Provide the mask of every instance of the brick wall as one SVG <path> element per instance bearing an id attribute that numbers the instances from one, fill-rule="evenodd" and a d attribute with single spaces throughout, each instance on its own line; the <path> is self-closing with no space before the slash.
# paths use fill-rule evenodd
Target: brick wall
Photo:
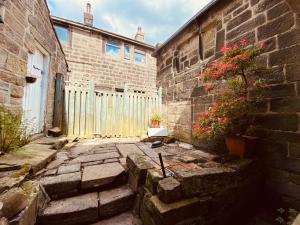
<path id="1" fill-rule="evenodd" d="M 260 149 L 262 158 L 266 166 L 267 186 L 276 192 L 281 194 L 283 200 L 291 203 L 300 210 L 300 132 L 299 128 L 300 96 L 300 31 L 299 0 L 225 0 L 218 3 L 186 28 L 178 35 L 158 51 L 158 73 L 157 78 L 158 86 L 163 86 L 163 102 L 168 113 L 166 118 L 169 130 L 175 136 L 186 141 L 193 142 L 192 133 L 192 125 L 200 113 L 208 109 L 214 101 L 215 96 L 204 91 L 204 85 L 197 77 L 201 71 L 207 64 L 220 56 L 220 48 L 224 45 L 233 43 L 245 37 L 252 43 L 258 44 L 264 42 L 268 44 L 266 52 L 259 58 L 258 62 L 273 69 L 274 73 L 273 79 L 269 81 L 270 85 L 265 103 L 262 107 L 260 116 L 258 120 L 262 128 L 256 132 L 261 141 Z"/>
<path id="2" fill-rule="evenodd" d="M 120 40 L 116 40 L 122 45 L 120 52 L 121 52 L 120 57 L 110 56 L 105 54 L 105 42 L 107 39 L 98 33 L 71 27 L 70 42 L 63 45 L 66 56 L 71 72 L 68 73 L 70 81 L 80 83 L 90 80 L 94 80 L 96 85 L 100 88 L 124 87 L 124 83 L 128 83 L 130 87 L 138 90 L 151 88 L 152 89 L 156 87 L 156 59 L 151 56 L 152 50 L 137 46 L 140 49 L 146 52 L 146 63 L 142 63 L 138 64 L 134 62 L 133 55 L 133 49 L 135 46 L 129 44 L 131 48 L 131 60 L 124 59 L 124 42 Z"/>
<path id="3" fill-rule="evenodd" d="M 50 55 L 50 65 L 48 81 L 48 93 L 46 115 L 45 124 L 47 129 L 52 126 L 54 99 L 54 86 L 56 73 L 66 74 L 66 62 L 62 51 L 56 37 L 50 20 L 48 7 L 44 0 L 2 0 L 0 3 L 0 14 L 4 22 L 0 24 L 0 103 L 14 110 L 22 110 L 23 97 L 24 93 L 24 89 L 26 82 L 28 54 L 33 53 L 37 45 L 41 45 Z"/>

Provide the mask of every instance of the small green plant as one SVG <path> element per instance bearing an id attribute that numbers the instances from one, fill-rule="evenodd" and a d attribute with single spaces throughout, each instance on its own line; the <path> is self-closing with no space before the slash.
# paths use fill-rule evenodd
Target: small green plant
<path id="1" fill-rule="evenodd" d="M 297 216 L 298 216 L 299 212 L 294 209 L 291 208 L 287 210 L 282 208 L 277 209 L 277 211 L 279 215 L 275 220 L 278 224 L 287 225 L 292 225 Z"/>
<path id="2" fill-rule="evenodd" d="M 22 114 L 20 113 L 14 113 L 2 106 L 0 106 L 0 151 L 6 153 L 12 150 L 16 150 L 20 148 L 22 146 L 28 143 L 29 139 L 27 132 L 27 128 L 26 127 L 22 121 Z"/>
<path id="3" fill-rule="evenodd" d="M 159 114 L 155 114 L 151 117 L 151 121 L 157 121 L 161 122 L 161 116 Z"/>

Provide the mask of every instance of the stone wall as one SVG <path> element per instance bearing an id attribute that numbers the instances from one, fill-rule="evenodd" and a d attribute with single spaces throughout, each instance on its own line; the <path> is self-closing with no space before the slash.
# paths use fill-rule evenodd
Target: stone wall
<path id="1" fill-rule="evenodd" d="M 163 101 L 168 114 L 167 118 L 168 128 L 175 137 L 193 143 L 192 132 L 192 126 L 199 114 L 207 110 L 214 101 L 215 96 L 206 92 L 204 88 L 205 84 L 198 80 L 198 75 L 208 63 L 219 57 L 221 47 L 236 42 L 243 38 L 248 38 L 249 42 L 258 44 L 265 42 L 268 46 L 265 53 L 261 56 L 258 62 L 274 70 L 274 75 L 269 87 L 266 102 L 261 111 L 260 124 L 263 127 L 256 132 L 261 139 L 260 147 L 261 157 L 265 160 L 267 179 L 267 185 L 295 207 L 300 209 L 300 134 L 299 130 L 300 70 L 300 28 L 299 1 L 291 0 L 226 0 L 219 2 L 194 21 L 179 34 L 158 51 L 158 74 L 157 79 L 158 86 L 163 87 Z"/>
<path id="2" fill-rule="evenodd" d="M 57 39 L 51 23 L 47 3 L 43 0 L 2 0 L 0 3 L 0 13 L 3 23 L 0 23 L 0 103 L 9 108 L 16 110 L 22 110 L 24 90 L 26 82 L 28 54 L 33 53 L 37 45 L 41 46 L 49 53 L 50 59 L 50 64 L 48 82 L 48 95 L 46 109 L 46 115 L 45 124 L 47 129 L 52 126 L 54 102 L 54 93 L 55 77 L 56 73 L 66 74 L 67 66 L 63 52 Z"/>
<path id="3" fill-rule="evenodd" d="M 63 45 L 67 60 L 70 68 L 69 79 L 72 83 L 84 83 L 90 80 L 95 80 L 96 88 L 103 89 L 103 88 L 107 89 L 116 88 L 123 88 L 126 82 L 131 88 L 138 90 L 145 89 L 152 89 L 156 87 L 156 59 L 151 56 L 153 49 L 146 48 L 141 46 L 134 46 L 133 44 L 127 43 L 122 40 L 116 40 L 121 44 L 120 57 L 107 55 L 105 52 L 105 42 L 107 39 L 101 33 L 88 30 L 80 29 L 76 27 L 70 26 L 70 39 L 69 43 Z M 146 63 L 135 63 L 133 57 L 133 47 L 138 48 L 146 52 Z M 130 60 L 124 59 L 124 44 L 131 45 L 131 55 Z"/>

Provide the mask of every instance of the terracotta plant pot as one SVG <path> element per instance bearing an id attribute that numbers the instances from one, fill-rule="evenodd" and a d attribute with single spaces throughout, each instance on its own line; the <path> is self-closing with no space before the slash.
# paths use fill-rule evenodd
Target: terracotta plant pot
<path id="1" fill-rule="evenodd" d="M 160 121 L 154 120 L 152 120 L 151 123 L 151 127 L 154 128 L 160 128 Z"/>
<path id="2" fill-rule="evenodd" d="M 225 138 L 226 145 L 228 150 L 229 150 L 230 154 L 238 156 L 241 158 L 247 158 L 253 156 L 255 152 L 257 140 L 257 138 L 246 136 L 229 136 Z"/>

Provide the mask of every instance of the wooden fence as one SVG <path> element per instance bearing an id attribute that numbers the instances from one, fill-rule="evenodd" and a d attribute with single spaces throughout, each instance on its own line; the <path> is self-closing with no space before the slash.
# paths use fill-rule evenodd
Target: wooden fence
<path id="1" fill-rule="evenodd" d="M 147 130 L 151 116 L 155 113 L 161 113 L 162 102 L 161 95 L 161 91 L 153 92 L 138 93 L 129 90 L 126 85 L 123 92 L 119 92 L 95 90 L 94 82 L 90 82 L 88 86 L 65 86 L 64 93 L 65 98 L 64 101 L 64 109 L 65 130 L 68 136 L 85 138 L 100 137 L 128 137 L 139 136 Z"/>

